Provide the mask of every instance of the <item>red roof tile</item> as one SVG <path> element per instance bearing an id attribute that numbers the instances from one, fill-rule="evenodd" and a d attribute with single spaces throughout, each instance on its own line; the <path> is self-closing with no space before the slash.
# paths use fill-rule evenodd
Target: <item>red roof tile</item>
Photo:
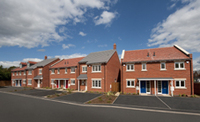
<path id="1" fill-rule="evenodd" d="M 62 60 L 56 64 L 51 67 L 51 68 L 55 68 L 68 67 L 77 66 L 78 62 L 84 58 L 85 57 L 79 57 L 79 58 L 65 59 Z"/>
<path id="2" fill-rule="evenodd" d="M 23 66 L 25 67 L 19 68 L 19 67 L 12 70 L 13 71 L 22 71 L 26 69 L 27 67 L 28 66 Z"/>
<path id="3" fill-rule="evenodd" d="M 31 64 L 35 64 L 39 62 L 29 61 L 27 61 Z"/>
<path id="4" fill-rule="evenodd" d="M 167 60 L 185 59 L 189 59 L 189 57 L 185 54 L 175 47 L 165 47 L 163 48 L 157 48 L 149 49 L 139 50 L 125 51 L 124 58 L 123 62 L 133 62 L 150 61 Z M 155 51 L 155 56 L 153 56 L 153 55 Z M 149 52 L 149 57 L 147 56 L 148 54 Z"/>
<path id="5" fill-rule="evenodd" d="M 19 64 L 26 65 L 28 64 L 26 62 L 22 62 Z"/>

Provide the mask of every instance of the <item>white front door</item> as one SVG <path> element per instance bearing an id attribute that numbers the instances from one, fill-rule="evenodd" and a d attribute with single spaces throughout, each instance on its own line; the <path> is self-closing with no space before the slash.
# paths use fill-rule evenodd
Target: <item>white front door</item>
<path id="1" fill-rule="evenodd" d="M 162 82 L 160 81 L 159 80 L 157 86 L 158 90 L 158 94 L 162 94 Z"/>
<path id="2" fill-rule="evenodd" d="M 85 82 L 85 91 L 87 91 L 87 79 Z"/>
<path id="3" fill-rule="evenodd" d="M 149 94 L 150 94 L 151 90 L 151 85 L 150 84 L 151 82 L 150 81 L 146 81 L 146 85 L 147 85 L 146 89 L 146 93 Z"/>
<path id="4" fill-rule="evenodd" d="M 40 88 L 40 80 L 38 80 L 38 82 L 37 87 Z"/>

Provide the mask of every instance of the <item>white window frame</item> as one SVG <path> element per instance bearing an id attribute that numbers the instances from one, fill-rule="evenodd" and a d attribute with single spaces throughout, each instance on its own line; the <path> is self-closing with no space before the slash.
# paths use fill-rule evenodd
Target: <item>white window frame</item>
<path id="1" fill-rule="evenodd" d="M 127 64 L 126 67 L 126 71 L 135 71 L 135 65 L 134 64 Z M 133 65 L 133 69 L 131 69 L 131 66 Z M 129 65 L 129 70 L 128 68 Z"/>
<path id="2" fill-rule="evenodd" d="M 51 69 L 51 74 L 55 74 L 55 69 Z"/>
<path id="3" fill-rule="evenodd" d="M 32 75 L 32 70 L 28 70 L 28 75 Z"/>
<path id="4" fill-rule="evenodd" d="M 21 75 L 21 70 L 19 73 L 20 77 Z"/>
<path id="5" fill-rule="evenodd" d="M 98 65 L 92 65 L 92 71 L 93 72 L 101 72 L 101 66 L 100 64 Z M 98 67 L 99 67 L 100 65 L 100 69 L 100 70 L 96 71 L 93 70 L 94 68 L 93 67 L 96 66 L 97 66 L 96 70 L 97 69 L 99 69 Z"/>
<path id="6" fill-rule="evenodd" d="M 18 72 L 16 72 L 16 76 L 18 76 Z"/>
<path id="7" fill-rule="evenodd" d="M 23 79 L 23 84 L 26 84 L 26 79 Z"/>
<path id="8" fill-rule="evenodd" d="M 33 85 L 32 84 L 32 79 L 28 79 L 28 86 L 29 85 Z M 31 84 L 29 82 L 30 80 L 31 82 Z"/>
<path id="9" fill-rule="evenodd" d="M 70 81 L 71 83 L 69 84 L 74 85 L 75 85 L 75 79 L 70 79 Z M 73 80 L 74 82 L 73 84 L 72 82 Z"/>
<path id="10" fill-rule="evenodd" d="M 84 73 L 87 72 L 87 65 L 83 65 L 85 66 L 82 66 L 82 72 Z M 85 67 L 86 69 L 86 71 L 83 70 Z"/>
<path id="11" fill-rule="evenodd" d="M 42 73 L 42 68 L 39 69 L 39 74 L 43 74 Z M 40 72 L 41 70 L 41 73 Z"/>
<path id="12" fill-rule="evenodd" d="M 26 71 L 25 70 L 23 75 L 26 75 Z"/>
<path id="13" fill-rule="evenodd" d="M 142 63 L 142 70 L 140 71 L 147 71 L 147 63 Z M 145 64 L 145 69 L 143 69 L 143 65 Z"/>
<path id="14" fill-rule="evenodd" d="M 186 84 L 185 83 L 186 79 L 175 79 L 175 88 L 186 88 Z M 184 81 L 184 86 L 181 86 L 181 81 Z M 179 82 L 179 86 L 176 86 L 176 82 Z"/>
<path id="15" fill-rule="evenodd" d="M 15 72 L 11 73 L 14 75 L 12 76 L 15 76 Z"/>
<path id="16" fill-rule="evenodd" d="M 176 62 L 174 64 L 174 70 L 185 70 L 185 63 L 183 62 Z M 180 69 L 180 64 L 183 63 L 183 68 L 181 68 Z M 178 63 L 179 68 L 178 66 L 178 68 L 176 68 L 176 64 Z"/>
<path id="17" fill-rule="evenodd" d="M 75 73 L 75 67 L 71 67 L 70 69 L 70 73 Z M 74 68 L 74 72 L 72 72 L 72 68 Z"/>
<path id="18" fill-rule="evenodd" d="M 60 68 L 57 69 L 57 74 L 60 74 Z"/>
<path id="19" fill-rule="evenodd" d="M 102 88 L 102 82 L 101 81 L 103 80 L 99 79 L 92 79 L 92 88 L 98 88 L 96 89 Z M 94 87 L 93 81 L 95 81 L 95 85 Z M 99 81 L 101 85 L 101 87 L 99 87 Z M 96 80 L 98 83 L 97 84 L 98 86 L 96 86 Z"/>
<path id="20" fill-rule="evenodd" d="M 126 79 L 126 87 L 129 88 L 135 88 L 135 79 Z M 134 86 L 131 86 L 131 82 L 134 82 Z M 128 80 L 130 82 L 130 86 L 128 86 Z"/>
<path id="21" fill-rule="evenodd" d="M 67 68 L 65 68 L 65 74 L 67 74 Z"/>
<path id="22" fill-rule="evenodd" d="M 51 79 L 51 84 L 54 84 L 54 79 Z"/>
<path id="23" fill-rule="evenodd" d="M 166 70 L 166 63 L 165 62 L 161 62 L 160 65 L 160 70 L 161 70 Z M 162 64 L 164 64 L 165 68 L 163 69 L 162 68 Z"/>

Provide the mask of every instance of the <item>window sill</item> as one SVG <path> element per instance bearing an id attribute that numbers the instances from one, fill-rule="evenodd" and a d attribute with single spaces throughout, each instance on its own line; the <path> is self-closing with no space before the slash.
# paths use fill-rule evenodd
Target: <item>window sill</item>
<path id="1" fill-rule="evenodd" d="M 101 73 L 101 71 L 92 71 L 92 73 Z"/>
<path id="2" fill-rule="evenodd" d="M 183 69 L 173 69 L 176 70 L 187 70 L 185 68 Z"/>
<path id="3" fill-rule="evenodd" d="M 146 70 L 140 70 L 143 71 L 148 71 Z"/>
<path id="4" fill-rule="evenodd" d="M 76 84 L 72 84 L 70 85 L 74 85 Z"/>
<path id="5" fill-rule="evenodd" d="M 175 89 L 187 89 L 187 87 L 175 87 Z"/>
<path id="6" fill-rule="evenodd" d="M 33 85 L 31 84 L 26 84 L 29 85 Z"/>
<path id="7" fill-rule="evenodd" d="M 56 73 L 52 73 L 50 74 L 54 74 Z"/>
<path id="8" fill-rule="evenodd" d="M 71 74 L 75 74 L 75 72 L 70 72 Z"/>
<path id="9" fill-rule="evenodd" d="M 136 70 L 126 70 L 126 72 L 134 72 Z"/>
<path id="10" fill-rule="evenodd" d="M 103 89 L 100 87 L 91 87 L 94 89 Z"/>
<path id="11" fill-rule="evenodd" d="M 126 88 L 135 88 L 135 86 L 131 87 L 126 86 Z"/>
<path id="12" fill-rule="evenodd" d="M 87 71 L 82 71 L 82 73 L 87 73 Z"/>
<path id="13" fill-rule="evenodd" d="M 168 69 L 160 69 L 160 71 L 166 71 Z"/>

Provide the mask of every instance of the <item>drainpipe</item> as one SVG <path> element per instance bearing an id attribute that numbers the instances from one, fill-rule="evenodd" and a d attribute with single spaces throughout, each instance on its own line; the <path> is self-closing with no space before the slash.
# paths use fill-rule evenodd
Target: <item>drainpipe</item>
<path id="1" fill-rule="evenodd" d="M 123 62 L 121 66 L 122 67 L 121 70 L 121 78 L 122 76 L 121 81 L 121 90 L 123 94 Z"/>
<path id="2" fill-rule="evenodd" d="M 190 60 L 191 58 L 190 63 L 190 71 L 191 85 L 191 95 L 195 94 L 194 93 L 194 89 L 193 76 L 193 63 L 192 54 L 189 54 Z"/>
<path id="3" fill-rule="evenodd" d="M 105 65 L 104 63 L 104 92 L 106 92 L 106 91 L 105 88 L 106 89 L 105 76 Z"/>

